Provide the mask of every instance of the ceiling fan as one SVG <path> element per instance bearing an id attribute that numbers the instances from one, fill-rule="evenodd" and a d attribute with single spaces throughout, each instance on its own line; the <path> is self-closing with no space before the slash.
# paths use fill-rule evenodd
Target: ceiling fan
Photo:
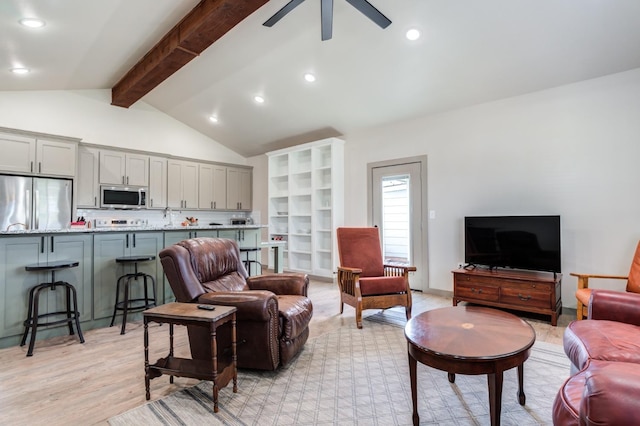
<path id="1" fill-rule="evenodd" d="M 387 27 L 391 24 L 390 20 L 366 0 L 345 0 L 383 29 Z M 333 11 L 333 0 L 321 0 L 321 32 L 323 41 L 328 40 L 332 38 Z M 265 26 L 271 27 L 291 11 L 305 0 L 292 0 L 262 24 Z"/>

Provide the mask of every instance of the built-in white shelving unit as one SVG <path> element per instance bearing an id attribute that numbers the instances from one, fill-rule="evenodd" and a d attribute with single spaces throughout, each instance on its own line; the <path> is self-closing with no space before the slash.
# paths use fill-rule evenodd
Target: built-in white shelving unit
<path id="1" fill-rule="evenodd" d="M 285 270 L 304 272 L 315 276 L 331 278 L 337 267 L 337 250 L 335 238 L 335 228 L 343 224 L 344 210 L 344 141 L 336 138 L 330 138 L 268 153 L 269 160 L 268 207 L 270 238 L 274 240 L 287 240 L 287 247 L 284 253 L 284 266 Z"/>

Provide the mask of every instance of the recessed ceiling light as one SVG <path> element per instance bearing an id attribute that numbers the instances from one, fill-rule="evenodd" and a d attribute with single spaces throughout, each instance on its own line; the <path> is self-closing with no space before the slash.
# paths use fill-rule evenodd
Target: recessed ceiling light
<path id="1" fill-rule="evenodd" d="M 35 18 L 24 18 L 19 21 L 20 24 L 27 27 L 32 28 L 40 28 L 44 26 L 45 26 L 45 22 L 42 20 Z"/>
<path id="2" fill-rule="evenodd" d="M 209 116 L 209 120 L 213 123 L 218 123 L 219 121 L 217 117 L 213 115 L 211 116 Z"/>
<path id="3" fill-rule="evenodd" d="M 265 99 L 261 96 L 259 95 L 255 95 L 257 96 L 254 96 L 254 100 L 256 103 L 260 103 L 260 104 L 265 102 Z"/>
<path id="4" fill-rule="evenodd" d="M 27 68 L 18 67 L 10 69 L 11 72 L 15 74 L 26 74 L 30 72 L 31 71 Z"/>
<path id="5" fill-rule="evenodd" d="M 409 29 L 406 33 L 406 38 L 409 40 L 414 41 L 420 38 L 421 34 L 419 30 L 415 29 Z"/>
<path id="6" fill-rule="evenodd" d="M 305 73 L 304 75 L 304 79 L 308 82 L 315 82 L 316 80 L 316 76 L 310 73 Z"/>

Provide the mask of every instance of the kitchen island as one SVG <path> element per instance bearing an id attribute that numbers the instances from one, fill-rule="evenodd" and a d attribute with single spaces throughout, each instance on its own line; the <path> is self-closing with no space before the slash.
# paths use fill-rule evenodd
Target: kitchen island
<path id="1" fill-rule="evenodd" d="M 157 254 L 161 249 L 182 240 L 197 237 L 221 237 L 235 239 L 240 247 L 260 247 L 262 225 L 204 225 L 188 226 L 145 225 L 141 226 L 76 228 L 52 230 L 20 230 L 0 231 L 0 308 L 4 313 L 0 318 L 0 348 L 18 345 L 24 329 L 23 323 L 27 316 L 29 289 L 48 278 L 39 274 L 25 271 L 25 265 L 56 260 L 79 260 L 79 267 L 60 272 L 59 279 L 73 284 L 77 288 L 79 309 L 83 330 L 108 326 L 115 302 L 117 277 L 128 271 L 114 261 L 117 257 L 142 254 Z M 152 275 L 156 280 L 158 299 L 159 303 L 173 302 L 174 298 L 169 285 L 165 280 L 159 257 L 154 261 L 139 266 L 140 271 Z M 41 311 L 54 311 L 64 304 L 64 292 L 49 292 L 41 303 Z M 68 333 L 64 327 L 43 330 L 38 332 L 38 340 Z M 141 318 L 141 313 L 132 315 L 135 320 Z M 141 297 L 134 294 L 129 297 Z M 120 332 L 114 327 L 114 333 Z"/>

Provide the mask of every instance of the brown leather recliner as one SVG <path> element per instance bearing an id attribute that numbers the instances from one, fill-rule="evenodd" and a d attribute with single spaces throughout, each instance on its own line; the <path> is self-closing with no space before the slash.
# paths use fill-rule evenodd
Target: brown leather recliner
<path id="1" fill-rule="evenodd" d="M 594 290 L 589 301 L 588 320 L 570 322 L 565 331 L 563 341 L 564 349 L 572 364 L 572 376 L 566 380 L 555 398 L 553 409 L 553 425 L 640 425 L 640 411 L 637 406 L 640 387 L 640 295 L 608 290 Z"/>
<path id="2" fill-rule="evenodd" d="M 239 368 L 272 370 L 285 365 L 301 350 L 309 335 L 308 326 L 312 316 L 313 308 L 307 293 L 309 280 L 306 275 L 288 273 L 248 277 L 241 260 L 238 247 L 235 241 L 222 238 L 194 238 L 177 243 L 162 250 L 159 254 L 164 271 L 178 302 L 224 305 L 237 307 L 237 352 Z M 210 335 L 205 327 L 188 327 L 190 347 L 193 359 L 211 359 Z M 224 351 L 230 348 L 230 333 L 220 332 L 218 336 L 218 349 Z"/>

